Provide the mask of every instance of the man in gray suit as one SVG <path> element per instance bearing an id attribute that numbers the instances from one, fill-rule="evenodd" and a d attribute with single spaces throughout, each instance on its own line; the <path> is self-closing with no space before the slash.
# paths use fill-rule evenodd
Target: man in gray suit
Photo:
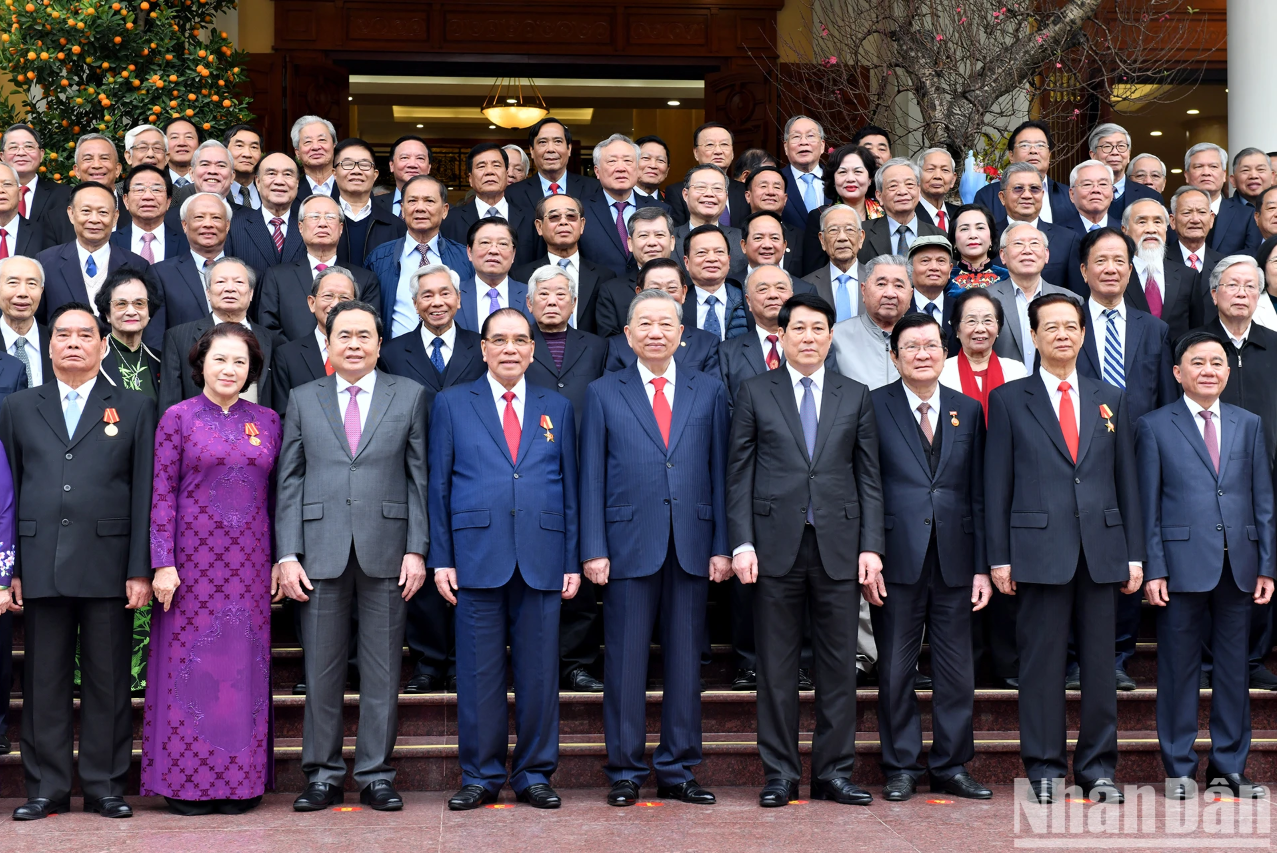
<path id="1" fill-rule="evenodd" d="M 722 221 L 728 202 L 729 177 L 721 168 L 711 163 L 694 167 L 687 173 L 682 192 L 688 211 L 688 220 L 674 228 L 676 246 L 682 246 L 684 238 L 694 229 L 705 224 L 717 224 L 728 238 L 730 253 L 730 264 L 728 277 L 744 283 L 747 272 L 747 260 L 742 248 L 742 235 L 741 230 Z M 677 261 L 683 266 L 682 258 L 676 257 Z"/>
<path id="2" fill-rule="evenodd" d="M 875 257 L 864 265 L 860 293 L 863 309 L 853 318 L 836 324 L 833 331 L 833 346 L 840 374 L 857 380 L 872 390 L 898 380 L 899 374 L 890 356 L 888 341 L 891 332 L 897 321 L 913 308 L 913 293 L 909 264 L 906 258 L 898 255 L 888 254 Z"/>
<path id="3" fill-rule="evenodd" d="M 829 260 L 827 264 L 807 275 L 802 279 L 816 286 L 819 295 L 836 309 L 837 324 L 862 312 L 859 284 L 862 274 L 857 258 L 865 236 L 859 214 L 850 205 L 836 204 L 824 209 L 819 218 L 819 241 Z"/>
<path id="4" fill-rule="evenodd" d="M 1065 294 L 1081 302 L 1079 296 L 1068 289 L 1043 282 L 1041 274 L 1048 260 L 1048 237 L 1032 223 L 1012 221 L 1001 235 L 999 244 L 1002 262 L 1009 272 L 1010 278 L 1000 280 L 989 287 L 989 292 L 1001 304 L 1005 320 L 995 344 L 995 352 L 998 357 L 1015 359 L 1025 364 L 1028 376 L 1033 373 L 1037 353 L 1030 341 L 1028 306 L 1038 296 L 1052 294 Z"/>
<path id="5" fill-rule="evenodd" d="M 326 321 L 328 351 L 335 373 L 294 389 L 288 405 L 278 471 L 276 532 L 282 588 L 288 597 L 300 602 L 308 689 L 304 720 L 302 768 L 309 785 L 293 804 L 296 811 L 319 811 L 343 802 L 343 694 L 352 606 L 358 606 L 358 664 L 361 675 L 360 710 L 354 772 L 362 803 L 376 810 L 399 810 L 404 804 L 392 785 L 394 771 L 388 762 L 396 740 L 399 664 L 404 641 L 407 602 L 424 584 L 427 547 L 427 413 L 425 389 L 412 381 L 375 370 L 381 344 L 382 324 L 377 308 L 350 300 L 334 306 Z"/>

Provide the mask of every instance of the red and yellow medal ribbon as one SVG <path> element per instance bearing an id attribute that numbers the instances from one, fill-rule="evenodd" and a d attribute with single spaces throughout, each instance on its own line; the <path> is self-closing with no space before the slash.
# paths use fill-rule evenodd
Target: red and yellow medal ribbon
<path id="1" fill-rule="evenodd" d="M 1114 416 L 1109 407 L 1105 404 L 1101 404 L 1099 408 L 1101 416 L 1108 419 Z"/>
<path id="2" fill-rule="evenodd" d="M 553 429 L 553 425 L 551 419 L 545 414 L 541 416 L 540 423 L 540 427 L 548 430 Z"/>
<path id="3" fill-rule="evenodd" d="M 250 445 L 258 446 L 262 443 L 258 436 L 260 432 L 258 426 L 252 422 L 247 422 L 245 425 L 245 433 L 249 438 Z"/>
<path id="4" fill-rule="evenodd" d="M 109 424 L 114 424 L 120 422 L 120 417 L 116 409 L 112 408 L 107 408 L 104 412 L 102 422 Z"/>

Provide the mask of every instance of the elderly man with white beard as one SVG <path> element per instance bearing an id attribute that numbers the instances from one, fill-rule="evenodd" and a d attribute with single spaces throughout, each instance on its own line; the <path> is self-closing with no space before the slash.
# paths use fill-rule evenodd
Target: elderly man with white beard
<path id="1" fill-rule="evenodd" d="M 1131 306 L 1147 312 L 1167 323 L 1171 345 L 1191 328 L 1190 308 L 1196 277 L 1182 264 L 1167 258 L 1166 242 L 1170 217 L 1161 202 L 1143 199 L 1126 207 L 1122 216 L 1122 229 L 1136 244 L 1131 277 L 1125 293 L 1125 301 Z"/>

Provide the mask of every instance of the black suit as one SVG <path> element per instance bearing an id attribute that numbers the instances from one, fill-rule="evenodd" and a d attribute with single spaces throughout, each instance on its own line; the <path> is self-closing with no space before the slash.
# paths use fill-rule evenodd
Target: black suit
<path id="1" fill-rule="evenodd" d="M 818 725 L 812 742 L 812 778 L 823 782 L 852 776 L 855 753 L 858 613 L 859 609 L 858 556 L 862 551 L 884 553 L 884 512 L 875 417 L 869 393 L 863 384 L 826 370 L 821 378 L 821 399 L 813 451 L 809 453 L 789 369 L 769 372 L 741 383 L 736 396 L 729 444 L 727 504 L 730 549 L 752 542 L 758 559 L 758 579 L 755 594 L 758 701 L 758 742 L 766 778 L 798 783 L 802 771 L 796 734 L 799 728 L 796 680 L 806 603 L 811 615 L 817 689 L 815 704 Z M 811 506 L 813 523 L 804 520 Z"/>
<path id="2" fill-rule="evenodd" d="M 304 256 L 298 261 L 269 268 L 258 286 L 260 296 L 257 319 L 265 328 L 278 332 L 288 341 L 295 341 L 308 335 L 317 327 L 315 317 L 308 305 L 307 298 L 311 293 L 314 277 L 308 257 Z M 359 266 L 343 265 L 354 276 L 359 300 L 375 306 L 381 305 L 380 283 L 374 274 Z"/>
<path id="3" fill-rule="evenodd" d="M 1040 275 L 1045 282 L 1066 288 L 1086 299 L 1089 293 L 1088 288 L 1082 276 L 1079 249 L 1080 236 L 1070 228 L 1049 223 L 1039 219 L 1037 227 L 1047 237 L 1048 259 Z"/>
<path id="4" fill-rule="evenodd" d="M 161 334 L 174 327 L 200 319 L 209 313 L 209 305 L 201 267 L 197 265 L 191 252 L 187 251 L 175 257 L 161 261 L 151 268 L 159 286 L 162 304 L 161 308 L 149 325 L 158 327 Z"/>
<path id="5" fill-rule="evenodd" d="M 1195 253 L 1198 257 L 1198 271 L 1191 267 L 1186 261 L 1175 233 L 1170 230 L 1166 251 L 1166 258 L 1179 265 L 1191 276 L 1192 290 L 1189 309 L 1190 315 L 1190 328 L 1195 329 L 1212 322 L 1218 314 L 1210 289 L 1210 280 L 1211 272 L 1224 256 L 1206 244 Z"/>
<path id="6" fill-rule="evenodd" d="M 129 771 L 132 735 L 129 681 L 133 613 L 125 608 L 126 580 L 152 578 L 149 541 L 154 436 L 157 422 L 156 404 L 141 394 L 114 389 L 99 376 L 84 401 L 73 435 L 68 435 L 57 382 L 10 395 L 0 407 L 0 433 L 13 475 L 18 539 L 14 578 L 21 578 L 26 609 L 23 725 L 21 750 L 29 798 L 67 799 L 72 787 L 73 677 L 78 638 L 82 680 L 78 774 L 86 797 L 123 796 Z M 102 420 L 108 407 L 118 413 L 117 434 L 108 437 Z"/>
<path id="7" fill-rule="evenodd" d="M 1047 192 L 1043 204 L 1048 206 L 1055 225 L 1062 223 L 1072 216 L 1078 218 L 1074 206 L 1070 199 L 1068 186 L 1047 177 Z M 974 198 L 974 203 L 984 206 L 992 212 L 996 223 L 996 238 L 1007 226 L 1008 220 L 1006 210 L 998 197 L 1001 188 L 999 180 L 979 188 Z M 1067 286 L 1064 282 L 1053 282 L 1062 286 Z"/>
<path id="8" fill-rule="evenodd" d="M 897 254 L 898 235 L 894 232 L 901 225 L 886 215 L 875 219 L 869 220 L 863 223 L 865 239 L 858 255 L 859 262 L 864 263 L 879 255 Z M 916 239 L 925 236 L 948 236 L 926 216 L 916 216 Z"/>
<path id="9" fill-rule="evenodd" d="M 538 236 L 533 224 L 533 209 L 508 198 L 508 214 L 507 220 L 517 234 L 517 243 L 514 265 L 524 265 L 527 261 L 546 253 L 546 246 Z M 481 218 L 474 198 L 450 207 L 448 214 L 440 225 L 440 232 L 444 237 L 464 246 L 469 228 Z M 516 280 L 527 281 L 516 276 Z"/>
<path id="10" fill-rule="evenodd" d="M 545 196 L 539 174 L 535 173 L 527 178 L 507 186 L 506 197 L 526 210 L 532 211 L 538 202 Z M 561 193 L 581 201 L 601 185 L 595 178 L 569 172 L 560 178 Z"/>
<path id="11" fill-rule="evenodd" d="M 1073 760 L 1076 783 L 1086 787 L 1099 778 L 1114 778 L 1118 756 L 1114 652 L 1115 597 L 1118 587 L 1129 579 L 1129 563 L 1146 559 L 1128 400 L 1117 388 L 1077 375 L 1078 461 L 1073 461 L 1045 382 L 1037 373 L 994 389 L 990 394 L 985 476 L 988 561 L 992 567 L 1011 565 L 1011 578 L 1017 585 L 1021 755 L 1030 780 L 1063 778 L 1066 773 L 1066 700 L 1063 688 L 1067 659 L 1067 635 L 1073 625 L 1079 650 L 1082 689 L 1079 737 Z M 1102 405 L 1108 407 L 1112 417 L 1103 420 Z"/>
<path id="12" fill-rule="evenodd" d="M 401 218 L 374 204 L 368 218 L 370 219 L 361 256 L 357 258 L 351 258 L 351 227 L 349 219 L 340 236 L 337 251 L 337 264 L 344 267 L 363 267 L 366 259 L 371 252 L 381 244 L 395 240 L 405 235 L 407 230 L 406 225 Z"/>
<path id="13" fill-rule="evenodd" d="M 52 369 L 50 346 L 50 335 L 47 327 L 39 323 L 34 324 L 37 333 L 39 342 L 37 354 L 28 343 L 26 351 L 29 360 L 39 357 L 41 370 L 40 384 L 51 381 L 54 377 Z M 13 350 L 6 348 L 5 353 L 11 355 Z M 3 346 L 3 339 L 0 337 L 0 346 Z M 30 379 L 34 380 L 34 374 Z M 29 387 L 30 383 L 24 387 Z"/>
<path id="14" fill-rule="evenodd" d="M 155 266 L 162 262 L 179 256 L 183 254 L 190 254 L 190 245 L 181 227 L 175 227 L 166 219 L 164 226 L 164 258 L 157 258 Z M 118 223 L 116 229 L 110 237 L 111 244 L 130 252 L 133 238 L 132 227 L 131 223 Z"/>
<path id="15" fill-rule="evenodd" d="M 174 404 L 201 394 L 203 389 L 197 386 L 192 378 L 188 357 L 189 352 L 202 335 L 216 324 L 210 312 L 201 319 L 172 328 L 165 333 L 161 362 L 161 376 L 159 406 L 161 414 Z M 257 381 L 257 404 L 272 408 L 272 363 L 273 351 L 277 343 L 277 334 L 255 323 L 250 323 L 251 329 L 261 348 L 263 356 L 263 370 Z"/>
<path id="16" fill-rule="evenodd" d="M 626 323 L 630 305 L 636 294 L 637 270 L 629 269 L 624 275 L 610 278 L 599 285 L 595 318 L 595 333 L 603 337 L 608 338 L 622 333 Z M 606 268 L 602 268 L 606 274 L 612 272 Z"/>
<path id="17" fill-rule="evenodd" d="M 1132 180 L 1125 180 L 1123 193 L 1113 200 L 1108 212 L 1109 219 L 1118 227 L 1124 210 L 1128 207 L 1140 200 L 1150 200 L 1158 202 L 1162 206 L 1166 206 L 1163 197 L 1156 191 L 1144 185 Z M 1075 219 L 1079 219 L 1078 215 Z"/>
<path id="18" fill-rule="evenodd" d="M 1223 256 L 1240 253 L 1254 256 L 1262 241 L 1262 236 L 1255 219 L 1255 208 L 1237 194 L 1228 198 L 1222 197 L 1213 226 L 1208 236 L 1207 244 Z"/>
<path id="19" fill-rule="evenodd" d="M 273 407 L 282 418 L 286 412 L 289 396 L 294 388 L 323 377 L 327 374 L 324 355 L 316 336 L 312 334 L 281 345 L 274 351 L 272 367 L 272 395 Z"/>
<path id="20" fill-rule="evenodd" d="M 76 240 L 48 248 L 38 254 L 36 258 L 45 269 L 45 292 L 36 311 L 36 319 L 43 324 L 56 308 L 69 302 L 90 303 L 83 269 L 80 264 Z M 140 257 L 115 245 L 109 244 L 107 275 L 127 266 L 155 285 L 155 278 L 149 270 L 150 265 Z M 159 347 L 162 341 L 163 329 L 158 327 L 153 331 L 149 326 L 142 336 L 151 347 Z"/>
<path id="21" fill-rule="evenodd" d="M 307 176 L 304 173 L 299 176 L 299 187 L 296 199 L 299 202 L 314 194 Z M 335 178 L 329 194 L 337 202 L 340 197 L 340 191 Z"/>
<path id="22" fill-rule="evenodd" d="M 283 251 L 277 251 L 272 236 L 263 217 L 264 210 L 242 208 L 233 216 L 230 231 L 224 250 L 227 255 L 238 258 L 254 270 L 259 282 L 270 267 L 303 259 L 307 254 L 298 226 L 298 205 L 295 201 L 284 230 L 285 237 Z"/>
<path id="23" fill-rule="evenodd" d="M 980 403 L 949 388 L 938 386 L 938 404 L 930 443 L 907 397 L 901 380 L 871 391 L 879 432 L 879 457 L 884 487 L 885 560 L 883 574 L 888 593 L 881 606 L 870 608 L 878 652 L 880 741 L 885 775 L 905 773 L 917 779 L 924 774 L 919 708 L 914 691 L 918 654 L 927 617 L 933 660 L 933 741 L 928 754 L 928 771 L 935 780 L 949 779 L 974 757 L 973 728 L 972 584 L 974 574 L 986 574 L 983 483 L 984 417 Z"/>
<path id="24" fill-rule="evenodd" d="M 746 188 L 744 182 L 729 179 L 728 207 L 730 219 L 729 225 L 740 229 L 742 221 L 752 212 L 745 196 Z M 689 222 L 689 215 L 686 203 L 683 197 L 684 180 L 668 185 L 662 198 L 657 199 L 665 202 L 670 208 L 672 218 L 677 226 Z"/>
<path id="25" fill-rule="evenodd" d="M 1193 272 L 1179 262 L 1165 258 L 1163 265 L 1164 289 L 1162 296 L 1162 309 L 1159 317 L 1169 328 L 1169 345 L 1175 347 L 1176 341 L 1191 328 L 1190 319 L 1195 282 Z M 1144 288 L 1145 282 L 1141 280 L 1134 265 L 1125 294 L 1125 303 L 1146 313 L 1152 314 Z"/>
<path id="26" fill-rule="evenodd" d="M 593 334 L 598 334 L 597 315 L 601 294 L 601 285 L 614 277 L 610 269 L 586 260 L 578 253 L 579 272 L 577 278 L 578 290 L 576 308 L 576 329 Z M 544 253 L 526 263 L 511 270 L 510 277 L 516 281 L 527 282 L 534 271 L 543 266 L 552 265 L 548 256 Z"/>
<path id="27" fill-rule="evenodd" d="M 694 370 L 718 377 L 719 373 L 718 351 L 721 344 L 713 334 L 694 327 L 686 323 L 681 338 L 681 342 L 674 355 L 675 364 L 681 369 Z M 636 363 L 638 359 L 623 333 L 607 338 L 608 344 L 608 352 L 605 370 L 610 373 L 624 369 Z"/>
<path id="28" fill-rule="evenodd" d="M 18 227 L 17 240 L 10 243 L 12 255 L 34 258 L 42 251 L 52 245 L 47 239 L 45 227 L 38 221 L 17 217 Z M 12 237 L 8 238 L 12 241 Z"/>
<path id="29" fill-rule="evenodd" d="M 67 211 L 70 201 L 71 187 L 66 184 L 58 183 L 42 176 L 37 176 L 35 194 L 28 207 L 28 219 L 42 224 L 47 246 L 60 244 L 76 239 Z"/>

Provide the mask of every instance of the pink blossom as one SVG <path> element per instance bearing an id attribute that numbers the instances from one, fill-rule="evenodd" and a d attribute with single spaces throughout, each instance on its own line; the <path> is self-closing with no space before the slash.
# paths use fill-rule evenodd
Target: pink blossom
<path id="1" fill-rule="evenodd" d="M 960 19 L 959 24 L 963 24 L 966 23 L 967 19 L 968 18 L 964 17 Z"/>
<path id="2" fill-rule="evenodd" d="M 1062 63 L 1058 62 L 1057 64 L 1056 62 L 1056 67 L 1060 69 L 1061 67 L 1062 69 Z"/>
<path id="3" fill-rule="evenodd" d="M 937 42 L 940 42 L 944 40 L 944 36 L 941 34 L 937 34 L 935 38 Z"/>

